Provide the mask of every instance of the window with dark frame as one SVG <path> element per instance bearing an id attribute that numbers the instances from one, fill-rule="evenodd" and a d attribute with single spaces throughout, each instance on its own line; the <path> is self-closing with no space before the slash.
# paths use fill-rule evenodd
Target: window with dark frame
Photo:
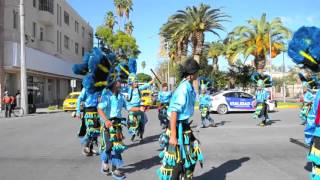
<path id="1" fill-rule="evenodd" d="M 36 38 L 37 30 L 37 25 L 34 21 L 32 27 L 32 37 Z"/>
<path id="2" fill-rule="evenodd" d="M 44 32 L 44 28 L 40 27 L 40 41 L 43 41 Z"/>
<path id="3" fill-rule="evenodd" d="M 65 11 L 64 12 L 64 20 L 65 24 L 69 25 L 69 18 L 70 18 L 68 13 Z"/>
<path id="4" fill-rule="evenodd" d="M 64 47 L 67 49 L 69 49 L 69 37 L 65 35 L 64 38 Z"/>
<path id="5" fill-rule="evenodd" d="M 84 46 L 83 48 L 82 46 L 82 56 L 84 56 L 85 50 Z"/>
<path id="6" fill-rule="evenodd" d="M 78 21 L 75 21 L 75 32 L 78 33 L 79 33 L 79 25 Z"/>
<path id="7" fill-rule="evenodd" d="M 17 13 L 14 9 L 13 11 L 13 28 L 16 29 L 17 29 L 18 23 L 18 11 Z"/>
<path id="8" fill-rule="evenodd" d="M 51 13 L 54 14 L 54 3 L 53 1 L 55 0 L 39 0 L 39 10 L 42 11 L 46 11 Z"/>
<path id="9" fill-rule="evenodd" d="M 75 43 L 75 53 L 78 54 L 79 52 L 78 53 L 79 49 L 79 44 L 77 43 Z"/>

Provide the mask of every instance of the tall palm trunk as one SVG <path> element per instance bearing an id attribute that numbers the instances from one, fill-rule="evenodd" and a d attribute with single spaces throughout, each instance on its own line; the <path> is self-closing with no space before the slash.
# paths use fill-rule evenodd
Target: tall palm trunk
<path id="1" fill-rule="evenodd" d="M 201 31 L 196 31 L 193 35 L 192 39 L 193 43 L 193 55 L 195 60 L 199 63 L 200 63 L 201 55 L 203 50 L 204 38 L 204 33 Z"/>
<path id="2" fill-rule="evenodd" d="M 256 70 L 260 73 L 262 73 L 264 71 L 266 64 L 266 60 L 265 55 L 260 55 L 256 56 L 254 60 L 254 64 L 256 68 Z"/>
<path id="3" fill-rule="evenodd" d="M 213 58 L 212 69 L 213 67 L 213 72 L 218 72 L 219 69 L 218 64 L 218 57 L 214 57 L 216 58 Z"/>

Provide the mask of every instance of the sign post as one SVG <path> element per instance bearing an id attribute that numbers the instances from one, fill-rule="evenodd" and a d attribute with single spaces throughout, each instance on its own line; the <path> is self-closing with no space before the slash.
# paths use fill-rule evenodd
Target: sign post
<path id="1" fill-rule="evenodd" d="M 71 89 L 72 87 L 72 92 L 74 92 L 74 88 L 76 88 L 76 80 L 74 79 L 70 81 Z"/>

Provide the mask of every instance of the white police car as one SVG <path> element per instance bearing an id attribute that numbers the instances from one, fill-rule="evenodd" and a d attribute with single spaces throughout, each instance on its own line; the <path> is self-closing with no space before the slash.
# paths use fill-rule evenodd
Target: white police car
<path id="1" fill-rule="evenodd" d="M 220 114 L 225 114 L 229 112 L 246 112 L 244 111 L 250 112 L 255 111 L 254 100 L 254 96 L 245 92 L 241 91 L 233 90 L 229 90 L 227 91 L 219 92 L 214 94 L 211 96 L 212 102 L 212 107 L 211 105 L 210 111 L 217 112 Z M 274 111 L 276 107 L 276 103 L 272 100 L 268 100 L 267 102 L 267 106 L 269 111 Z"/>

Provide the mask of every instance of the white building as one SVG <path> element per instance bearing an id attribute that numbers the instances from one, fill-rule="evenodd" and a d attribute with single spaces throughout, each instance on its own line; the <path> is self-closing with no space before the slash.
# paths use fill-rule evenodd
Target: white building
<path id="1" fill-rule="evenodd" d="M 76 63 L 81 63 L 84 52 L 90 50 L 93 45 L 93 28 L 64 0 L 25 0 L 25 18 L 26 48 L 27 84 L 28 88 L 28 99 L 39 106 L 49 104 L 59 104 L 71 90 L 70 84 L 70 80 L 81 78 L 72 73 L 72 65 Z M 6 89 L 13 96 L 20 88 L 20 49 L 19 0 L 0 0 L 0 90 L 0 97 Z M 79 91 L 81 82 L 77 82 Z"/>

